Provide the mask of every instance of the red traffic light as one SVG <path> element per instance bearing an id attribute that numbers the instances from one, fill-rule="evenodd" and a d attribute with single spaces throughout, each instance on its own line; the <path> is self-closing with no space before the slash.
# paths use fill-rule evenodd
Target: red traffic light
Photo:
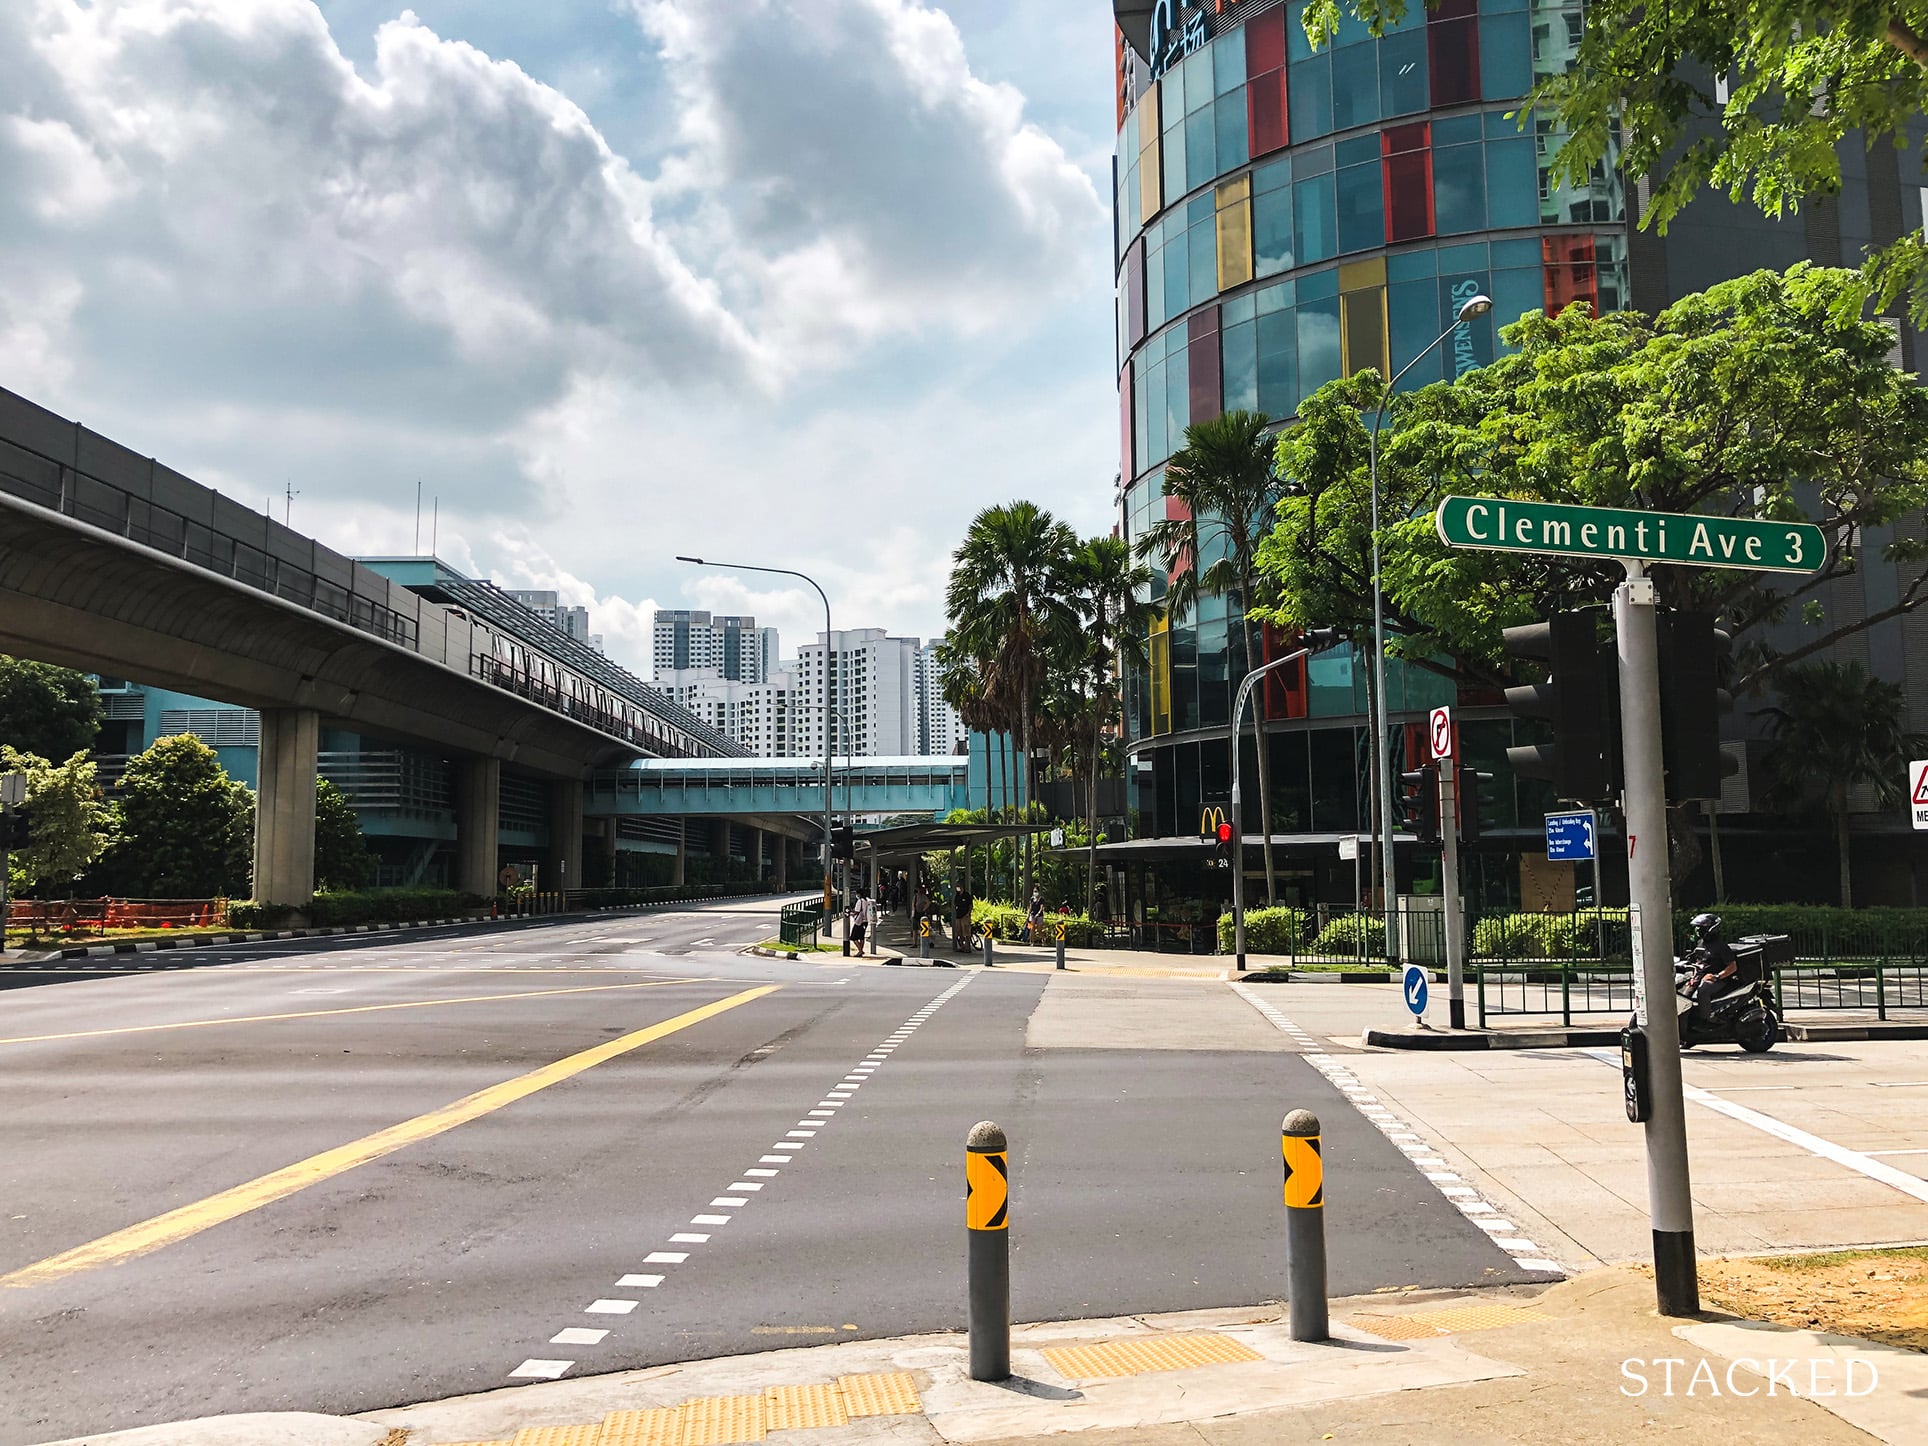
<path id="1" fill-rule="evenodd" d="M 1222 821 L 1217 824 L 1216 831 L 1216 839 L 1219 844 L 1224 845 L 1231 844 L 1233 837 L 1233 826 L 1228 822 Z"/>

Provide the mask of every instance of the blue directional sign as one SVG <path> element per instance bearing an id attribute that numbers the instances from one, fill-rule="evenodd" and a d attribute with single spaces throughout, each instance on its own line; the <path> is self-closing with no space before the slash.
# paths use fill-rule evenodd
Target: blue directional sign
<path id="1" fill-rule="evenodd" d="M 1426 971 L 1420 964 L 1412 963 L 1405 967 L 1403 975 L 1403 986 L 1404 998 L 1408 1008 L 1417 1016 L 1423 1016 L 1427 1005 L 1428 987 Z"/>
<path id="2" fill-rule="evenodd" d="M 1593 860 L 1597 858 L 1596 832 L 1597 820 L 1593 809 L 1545 814 L 1547 857 L 1549 861 L 1568 861 Z"/>

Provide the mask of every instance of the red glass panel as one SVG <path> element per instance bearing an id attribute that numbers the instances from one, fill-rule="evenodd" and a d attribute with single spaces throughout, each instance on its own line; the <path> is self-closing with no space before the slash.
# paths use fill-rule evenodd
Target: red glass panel
<path id="1" fill-rule="evenodd" d="M 1190 421 L 1194 424 L 1219 416 L 1222 410 L 1221 355 L 1218 337 L 1218 307 L 1212 306 L 1192 316 L 1187 327 Z"/>
<path id="2" fill-rule="evenodd" d="M 1168 573 L 1168 581 L 1174 581 L 1192 568 L 1192 556 L 1189 545 L 1180 548 L 1173 554 L 1171 567 Z M 1189 521 L 1192 515 L 1188 506 L 1177 498 L 1167 495 L 1164 499 L 1166 519 L 1176 521 Z"/>
<path id="3" fill-rule="evenodd" d="M 1248 79 L 1255 79 L 1261 74 L 1282 68 L 1286 63 L 1286 7 L 1281 6 L 1251 18 L 1246 27 L 1246 62 Z"/>
<path id="4" fill-rule="evenodd" d="M 1475 0 L 1442 0 L 1427 18 L 1431 104 L 1435 108 L 1477 101 L 1480 97 L 1479 51 Z"/>
<path id="5" fill-rule="evenodd" d="M 1259 690 L 1263 698 L 1265 717 L 1296 719 L 1308 716 L 1308 684 L 1305 658 L 1265 676 Z M 1263 662 L 1269 662 L 1300 647 L 1298 635 L 1277 628 L 1270 624 L 1262 624 L 1260 637 Z"/>
<path id="6" fill-rule="evenodd" d="M 1255 158 L 1283 148 L 1289 140 L 1289 130 L 1286 73 L 1282 68 L 1268 71 L 1253 77 L 1247 85 L 1248 129 L 1251 156 Z"/>
<path id="7" fill-rule="evenodd" d="M 1389 127 L 1382 132 L 1382 154 L 1389 155 L 1425 149 L 1430 146 L 1430 125 L 1427 121 Z"/>
<path id="8" fill-rule="evenodd" d="M 1386 238 L 1389 243 L 1429 237 L 1434 231 L 1432 170 L 1430 149 L 1386 156 L 1383 165 Z"/>
<path id="9" fill-rule="evenodd" d="M 1542 237 L 1547 314 L 1556 315 L 1573 301 L 1584 301 L 1598 311 L 1597 277 L 1595 239 L 1591 234 Z"/>

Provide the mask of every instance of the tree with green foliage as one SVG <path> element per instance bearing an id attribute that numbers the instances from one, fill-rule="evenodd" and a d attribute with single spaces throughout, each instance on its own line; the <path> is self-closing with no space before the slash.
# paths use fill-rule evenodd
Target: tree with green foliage
<path id="1" fill-rule="evenodd" d="M 1285 486 L 1275 464 L 1275 444 L 1268 432 L 1272 420 L 1262 412 L 1236 409 L 1185 428 L 1184 445 L 1168 459 L 1164 481 L 1165 498 L 1179 505 L 1182 515 L 1157 519 L 1146 528 L 1136 544 L 1140 557 L 1155 560 L 1171 579 L 1165 607 L 1172 620 L 1181 620 L 1194 608 L 1199 595 L 1229 597 L 1240 618 L 1238 632 L 1247 675 L 1261 662 L 1259 543 L 1271 529 Z M 1272 843 L 1269 767 L 1262 732 L 1264 693 L 1259 691 L 1253 706 L 1267 903 L 1275 902 L 1276 888 Z"/>
<path id="2" fill-rule="evenodd" d="M 19 772 L 26 776 L 25 806 L 32 835 L 29 845 L 8 852 L 10 892 L 19 894 L 67 887 L 102 855 L 110 813 L 100 799 L 95 764 L 85 751 L 77 751 L 60 764 L 0 743 L 0 774 Z"/>
<path id="3" fill-rule="evenodd" d="M 1055 642 L 1076 634 L 1080 620 L 1068 597 L 1067 574 L 1079 540 L 1069 527 L 1032 502 L 1018 501 L 982 510 L 973 520 L 954 554 L 946 601 L 953 634 L 966 655 L 992 660 L 991 692 L 1005 691 L 1015 699 L 1026 801 L 1031 798 L 1033 725 L 1042 667 Z M 1029 889 L 1031 864 L 1027 848 L 1023 889 Z"/>
<path id="4" fill-rule="evenodd" d="M 1928 741 L 1904 730 L 1902 688 L 1867 674 L 1857 661 L 1809 663 L 1787 669 L 1777 681 L 1778 704 L 1763 710 L 1774 742 L 1762 759 L 1769 805 L 1797 812 L 1819 808 L 1833 822 L 1838 853 L 1840 906 L 1852 908 L 1849 827 L 1849 795 L 1860 786 L 1869 788 L 1884 808 L 1902 803 L 1908 762 L 1921 755 Z"/>
<path id="5" fill-rule="evenodd" d="M 159 738 L 148 750 L 130 760 L 117 793 L 114 836 L 103 871 L 113 893 L 132 897 L 159 898 L 247 897 L 250 888 L 254 793 L 228 776 L 213 749 L 191 734 Z"/>
<path id="6" fill-rule="evenodd" d="M 1782 669 L 1928 601 L 1928 545 L 1909 518 L 1928 504 L 1928 393 L 1888 365 L 1889 330 L 1864 316 L 1869 284 L 1856 272 L 1798 264 L 1784 274 L 1761 271 L 1683 298 L 1652 320 L 1633 312 L 1594 317 L 1577 305 L 1554 317 L 1530 315 L 1501 333 L 1518 350 L 1464 376 L 1397 397 L 1379 449 L 1388 650 L 1418 665 L 1481 684 L 1501 682 L 1502 628 L 1608 600 L 1622 573 L 1612 561 L 1446 548 L 1431 519 L 1440 497 L 1451 494 L 1817 522 L 1831 544 L 1826 566 L 1806 576 L 1662 565 L 1651 568 L 1663 604 L 1715 612 L 1736 640 L 1735 693 L 1757 689 Z M 1365 409 L 1377 402 L 1379 378 L 1366 372 L 1321 387 L 1278 443 L 1279 470 L 1294 481 L 1258 558 L 1278 597 L 1269 615 L 1286 627 L 1334 625 L 1359 634 L 1371 620 L 1370 523 Z M 1903 566 L 1895 599 L 1863 613 L 1829 616 L 1822 601 L 1829 583 L 1857 568 L 1856 541 L 1865 531 L 1882 538 L 1880 556 Z M 1796 615 L 1809 627 L 1794 647 L 1772 641 L 1774 627 Z"/>
<path id="7" fill-rule="evenodd" d="M 74 753 L 91 751 L 99 732 L 103 710 L 96 685 L 86 675 L 46 663 L 0 655 L 0 743 L 46 760 L 70 758 Z"/>
<path id="8" fill-rule="evenodd" d="M 1090 695 L 1087 815 L 1085 820 L 1087 859 L 1084 899 L 1087 912 L 1095 912 L 1098 793 L 1105 722 L 1118 718 L 1122 699 L 1119 683 L 1122 670 L 1143 670 L 1147 665 L 1147 633 L 1162 610 L 1148 600 L 1153 578 L 1147 565 L 1135 560 L 1123 539 L 1096 537 L 1086 540 L 1073 559 L 1072 574 L 1087 625 L 1079 637 L 1086 685 Z"/>
<path id="9" fill-rule="evenodd" d="M 1848 0 L 1710 0 L 1660 6 L 1637 0 L 1589 0 L 1577 54 L 1565 72 L 1542 79 L 1523 107 L 1566 137 L 1552 164 L 1555 184 L 1580 184 L 1602 166 L 1649 179 L 1651 191 L 1638 220 L 1661 231 L 1697 196 L 1711 187 L 1774 218 L 1841 191 L 1843 152 L 1852 132 L 1862 131 L 1864 146 L 1901 146 L 1928 104 L 1928 9 L 1922 0 L 1874 5 Z M 1905 300 L 1916 326 L 1928 327 L 1928 243 L 1912 231 L 1870 258 L 1882 307 Z M 1375 33 L 1407 12 L 1410 0 L 1313 0 L 1303 11 L 1305 30 L 1317 45 L 1331 39 L 1344 12 L 1362 18 Z"/>
<path id="10" fill-rule="evenodd" d="M 367 886 L 374 877 L 376 861 L 367 848 L 355 809 L 343 792 L 328 779 L 317 776 L 314 871 L 316 889 L 340 892 L 357 890 Z"/>

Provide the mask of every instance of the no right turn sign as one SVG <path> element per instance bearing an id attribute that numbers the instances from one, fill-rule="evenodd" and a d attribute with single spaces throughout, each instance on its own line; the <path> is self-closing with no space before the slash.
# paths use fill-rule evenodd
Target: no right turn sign
<path id="1" fill-rule="evenodd" d="M 1913 828 L 1917 830 L 1928 830 L 1928 761 L 1915 761 L 1910 763 L 1908 779 L 1910 808 Z"/>

